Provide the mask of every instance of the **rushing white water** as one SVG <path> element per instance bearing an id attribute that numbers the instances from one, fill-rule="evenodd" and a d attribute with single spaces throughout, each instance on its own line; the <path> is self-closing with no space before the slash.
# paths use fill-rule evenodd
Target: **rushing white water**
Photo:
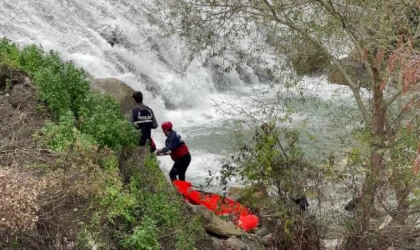
<path id="1" fill-rule="evenodd" d="M 238 116 L 224 114 L 220 111 L 231 110 L 232 105 L 248 111 L 254 110 L 250 104 L 253 97 L 261 98 L 263 90 L 270 90 L 263 100 L 276 100 L 276 90 L 256 82 L 252 88 L 242 82 L 236 72 L 225 75 L 235 84 L 232 91 L 218 92 L 210 71 L 194 60 L 182 75 L 182 68 L 185 63 L 187 50 L 176 37 L 158 38 L 161 32 L 156 25 L 157 21 L 149 9 L 153 6 L 149 1 L 125 0 L 4 0 L 0 2 L 0 36 L 4 36 L 21 45 L 32 44 L 41 44 L 46 51 L 52 49 L 58 51 L 64 60 L 72 60 L 77 66 L 82 67 L 95 77 L 100 78 L 113 77 L 121 79 L 135 89 L 145 92 L 145 103 L 154 109 L 158 121 L 171 120 L 174 124 L 175 130 L 181 134 L 191 149 L 193 159 L 186 177 L 196 183 L 203 183 L 209 171 L 216 172 L 220 169 L 223 159 L 231 147 L 234 136 L 234 124 L 240 121 Z M 334 94 L 339 93 L 340 102 L 333 102 L 337 109 L 343 108 L 341 105 L 350 100 L 348 93 L 341 87 L 328 85 L 323 78 L 306 78 L 303 82 L 306 86 L 305 96 L 327 101 L 334 100 Z M 325 108 L 319 112 L 312 105 L 299 105 L 303 109 L 293 117 L 296 122 L 309 118 L 312 128 L 321 128 L 328 133 L 333 130 Z M 145 81 L 142 75 L 148 76 L 158 87 L 158 96 L 154 98 L 152 93 L 146 90 Z M 165 138 L 159 129 L 152 134 L 158 146 L 162 146 Z M 171 160 L 167 157 L 161 159 L 163 169 L 167 172 L 171 166 Z M 165 109 L 164 98 L 168 99 L 177 109 Z M 115 47 L 109 44 L 109 39 L 114 35 L 117 39 Z M 272 105 L 280 105 L 271 101 Z M 261 121 L 264 116 L 260 114 Z"/>

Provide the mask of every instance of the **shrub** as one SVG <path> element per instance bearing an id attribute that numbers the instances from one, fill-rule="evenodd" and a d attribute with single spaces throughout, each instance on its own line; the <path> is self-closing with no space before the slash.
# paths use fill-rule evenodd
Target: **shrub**
<path id="1" fill-rule="evenodd" d="M 72 62 L 63 62 L 60 58 L 57 52 L 50 51 L 49 53 L 45 53 L 41 47 L 33 45 L 20 49 L 13 43 L 6 39 L 2 39 L 0 43 L 0 56 L 1 60 L 30 74 L 33 78 L 35 84 L 38 88 L 41 100 L 45 101 L 50 109 L 57 118 L 69 110 L 78 115 L 81 103 L 89 93 L 90 86 L 88 81 L 86 72 L 75 67 Z"/>
<path id="2" fill-rule="evenodd" d="M 148 217 L 144 217 L 142 220 L 141 225 L 134 228 L 133 233 L 127 237 L 122 241 L 122 245 L 127 249 L 151 250 L 157 250 L 161 249 L 161 246 L 157 239 L 158 239 L 156 222 L 152 219 Z"/>
<path id="3" fill-rule="evenodd" d="M 97 93 L 90 93 L 84 101 L 80 114 L 81 116 L 79 125 L 82 132 L 93 136 L 101 147 L 107 146 L 118 151 L 122 150 L 122 147 L 126 145 L 136 145 L 138 136 L 138 132 L 133 127 L 128 120 L 125 119 L 120 110 L 119 105 L 116 100 L 109 96 L 105 96 Z"/>
<path id="4" fill-rule="evenodd" d="M 293 129 L 276 127 L 274 121 L 258 128 L 251 139 L 242 139 L 239 134 L 237 138 L 243 151 L 232 157 L 232 164 L 225 164 L 221 171 L 221 181 L 224 185 L 233 177 L 239 177 L 249 187 L 242 192 L 241 199 L 242 203 L 256 210 L 256 213 L 265 214 L 270 214 L 270 218 L 261 217 L 261 224 L 273 232 L 272 247 L 280 249 L 300 250 L 305 249 L 321 249 L 319 229 L 316 220 L 309 220 L 294 201 L 305 195 L 316 187 L 311 187 L 317 179 L 315 179 L 317 170 L 311 163 L 305 160 L 303 151 L 299 145 L 299 132 Z"/>

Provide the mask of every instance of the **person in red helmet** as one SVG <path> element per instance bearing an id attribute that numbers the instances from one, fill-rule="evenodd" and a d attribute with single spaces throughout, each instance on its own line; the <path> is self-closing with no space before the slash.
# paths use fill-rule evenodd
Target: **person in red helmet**
<path id="1" fill-rule="evenodd" d="M 169 173 L 169 178 L 170 176 L 171 181 L 177 180 L 178 175 L 178 179 L 184 181 L 185 179 L 185 174 L 188 167 L 191 161 L 191 156 L 188 148 L 186 144 L 182 139 L 181 136 L 172 129 L 174 127 L 170 121 L 164 121 L 161 125 L 163 132 L 167 138 L 165 142 L 165 147 L 156 151 L 157 155 L 165 155 L 169 154 L 174 162 L 173 166 Z"/>

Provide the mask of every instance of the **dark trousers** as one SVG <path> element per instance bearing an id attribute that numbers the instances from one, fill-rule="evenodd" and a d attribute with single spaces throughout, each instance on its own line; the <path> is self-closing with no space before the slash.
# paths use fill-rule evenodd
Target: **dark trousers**
<path id="1" fill-rule="evenodd" d="M 191 161 L 191 156 L 188 152 L 188 154 L 176 160 L 175 161 L 172 168 L 169 173 L 169 174 L 171 181 L 177 180 L 177 175 L 179 180 L 185 181 L 185 173 Z"/>

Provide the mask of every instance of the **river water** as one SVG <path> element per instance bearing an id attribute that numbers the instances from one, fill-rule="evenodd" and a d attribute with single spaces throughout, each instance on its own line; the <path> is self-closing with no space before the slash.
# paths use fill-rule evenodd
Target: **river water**
<path id="1" fill-rule="evenodd" d="M 172 121 L 175 130 L 184 138 L 192 153 L 192 162 L 187 173 L 187 179 L 196 184 L 203 184 L 210 171 L 217 175 L 222 165 L 234 149 L 237 127 L 242 124 L 243 134 L 251 135 L 255 128 L 267 119 L 266 115 L 258 112 L 263 105 L 274 108 L 281 115 L 287 105 L 295 109 L 291 122 L 283 125 L 298 128 L 315 136 L 305 149 L 308 155 L 321 159 L 332 151 L 336 153 L 346 146 L 340 138 L 350 131 L 350 122 L 359 119 L 354 114 L 356 107 L 349 91 L 344 87 L 328 84 L 324 76 L 302 78 L 299 84 L 305 87 L 300 95 L 281 86 L 257 81 L 250 83 L 244 83 L 235 71 L 226 75 L 234 84 L 226 89 L 219 91 L 210 70 L 194 59 L 187 69 L 183 70 L 186 48 L 177 37 L 158 38 L 161 32 L 150 9 L 153 4 L 148 1 L 126 0 L 15 0 L 0 2 L 0 36 L 4 36 L 21 45 L 36 43 L 42 45 L 45 50 L 57 50 L 64 60 L 72 60 L 77 66 L 82 67 L 95 77 L 100 78 L 114 77 L 122 80 L 135 89 L 145 92 L 145 101 L 155 112 L 159 123 L 168 120 Z M 158 87 L 154 94 L 146 89 L 144 75 L 153 81 Z M 159 129 L 152 132 L 158 147 L 162 146 L 165 138 Z M 168 172 L 172 163 L 169 157 L 161 158 L 162 171 Z M 115 47 L 109 44 L 109 37 L 117 38 Z M 257 120 L 248 120 L 247 113 L 251 113 Z M 165 106 L 165 99 L 170 100 L 172 107 Z"/>

